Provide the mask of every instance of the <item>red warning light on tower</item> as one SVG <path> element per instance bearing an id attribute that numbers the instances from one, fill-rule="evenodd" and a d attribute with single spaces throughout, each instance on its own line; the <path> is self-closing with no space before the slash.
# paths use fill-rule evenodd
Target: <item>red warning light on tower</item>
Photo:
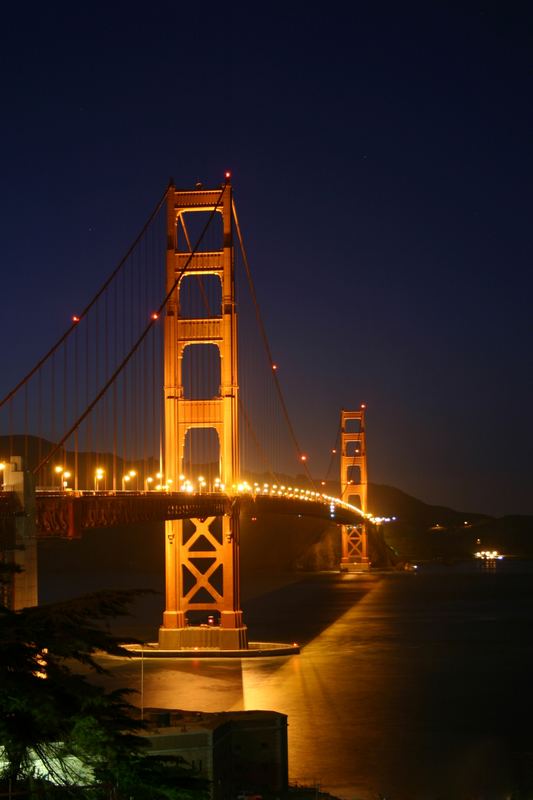
<path id="1" fill-rule="evenodd" d="M 307 461 L 307 455 L 303 454 L 300 456 L 300 460 L 303 462 Z"/>
<path id="2" fill-rule="evenodd" d="M 231 173 L 230 171 L 226 171 L 224 174 L 224 176 L 226 180 L 227 181 L 231 179 Z"/>
<path id="3" fill-rule="evenodd" d="M 151 319 L 153 320 L 157 320 L 159 318 L 159 314 L 157 312 L 153 312 L 151 315 Z"/>
<path id="4" fill-rule="evenodd" d="M 80 317 L 76 315 L 73 315 L 71 319 L 73 323 L 76 323 L 80 321 Z"/>

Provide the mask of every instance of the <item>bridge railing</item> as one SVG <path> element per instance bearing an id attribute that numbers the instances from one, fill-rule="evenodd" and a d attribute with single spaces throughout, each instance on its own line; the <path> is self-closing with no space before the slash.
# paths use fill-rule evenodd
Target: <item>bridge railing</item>
<path id="1" fill-rule="evenodd" d="M 231 495 L 219 491 L 202 493 L 129 490 L 89 490 L 77 491 L 46 487 L 39 487 L 36 492 L 36 521 L 37 535 L 41 538 L 51 537 L 74 538 L 81 536 L 84 530 L 177 519 L 204 518 L 210 516 L 220 516 L 231 513 L 234 501 L 238 501 L 245 512 L 255 515 L 269 513 L 322 518 L 338 524 L 356 525 L 365 519 L 365 515 L 353 506 L 338 499 L 314 492 L 295 489 L 277 489 L 265 488 L 257 491 L 251 490 L 248 485 Z M 0 493 L 0 519 L 5 526 L 8 520 L 23 512 L 19 497 L 6 486 Z"/>

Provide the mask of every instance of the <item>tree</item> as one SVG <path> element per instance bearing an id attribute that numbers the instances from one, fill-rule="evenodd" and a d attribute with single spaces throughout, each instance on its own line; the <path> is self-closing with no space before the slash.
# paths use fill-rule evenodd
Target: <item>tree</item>
<path id="1" fill-rule="evenodd" d="M 38 763 L 47 777 L 46 786 L 61 786 L 64 793 L 70 786 L 80 796 L 80 785 L 85 784 L 90 798 L 98 797 L 99 790 L 130 798 L 181 796 L 171 791 L 170 772 L 155 760 L 145 758 L 146 739 L 138 735 L 144 726 L 127 698 L 129 690 L 108 691 L 88 680 L 91 673 L 106 673 L 96 658 L 98 653 L 129 656 L 116 637 L 105 630 L 102 623 L 113 617 L 127 613 L 128 605 L 138 592 L 117 591 L 96 593 L 71 601 L 12 611 L 0 605 L 0 642 L 2 653 L 0 664 L 0 763 L 0 775 L 11 787 L 36 779 Z M 193 787 L 193 793 L 186 791 L 185 796 L 198 796 Z"/>

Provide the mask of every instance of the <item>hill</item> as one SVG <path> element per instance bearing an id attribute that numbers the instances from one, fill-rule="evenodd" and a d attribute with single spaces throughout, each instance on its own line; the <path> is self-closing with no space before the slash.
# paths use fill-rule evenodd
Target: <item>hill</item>
<path id="1" fill-rule="evenodd" d="M 510 515 L 498 518 L 469 511 L 459 511 L 445 507 L 427 504 L 393 487 L 370 484 L 369 489 L 369 505 L 372 510 L 386 516 L 395 516 L 396 520 L 385 526 L 386 541 L 407 560 L 414 560 L 438 558 L 470 558 L 474 552 L 480 549 L 496 549 L 507 555 L 525 558 L 533 557 L 533 515 Z"/>

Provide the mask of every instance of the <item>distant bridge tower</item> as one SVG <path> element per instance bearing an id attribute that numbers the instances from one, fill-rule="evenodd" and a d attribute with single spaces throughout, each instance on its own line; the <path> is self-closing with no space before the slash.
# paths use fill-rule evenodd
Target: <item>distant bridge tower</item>
<path id="1" fill-rule="evenodd" d="M 341 495 L 342 500 L 353 504 L 367 514 L 367 471 L 366 448 L 365 419 L 365 406 L 363 403 L 358 411 L 341 410 L 341 448 L 340 471 Z M 342 554 L 340 567 L 342 571 L 364 571 L 369 570 L 367 524 L 363 521 L 355 526 L 347 525 L 342 525 Z"/>
<path id="2" fill-rule="evenodd" d="M 220 480 L 229 490 L 239 479 L 237 330 L 235 291 L 231 185 L 227 182 L 224 189 L 183 191 L 170 186 L 167 203 L 167 293 L 171 291 L 176 279 L 188 264 L 167 304 L 165 324 L 164 356 L 165 460 L 165 476 L 178 488 L 184 469 L 186 440 L 194 429 L 215 429 L 219 445 Z M 166 522 L 166 607 L 158 640 L 162 649 L 205 647 L 227 649 L 238 649 L 247 647 L 247 637 L 240 606 L 239 545 L 239 511 L 237 502 L 224 516 Z M 220 389 L 217 397 L 206 399 L 185 398 L 182 368 L 186 348 L 215 344 L 220 354 Z M 192 276 L 213 276 L 219 277 L 221 288 L 221 306 L 209 311 L 213 316 L 186 318 L 180 311 L 180 291 L 184 282 Z M 219 249 L 190 253 L 195 244 L 189 234 L 193 214 L 203 212 L 200 219 L 204 220 L 209 212 L 214 212 L 213 224 L 222 221 Z M 188 616 L 191 612 L 203 612 L 204 617 L 213 616 L 215 625 L 200 627 L 199 615 Z M 178 229 L 187 242 L 186 253 L 178 249 Z"/>

